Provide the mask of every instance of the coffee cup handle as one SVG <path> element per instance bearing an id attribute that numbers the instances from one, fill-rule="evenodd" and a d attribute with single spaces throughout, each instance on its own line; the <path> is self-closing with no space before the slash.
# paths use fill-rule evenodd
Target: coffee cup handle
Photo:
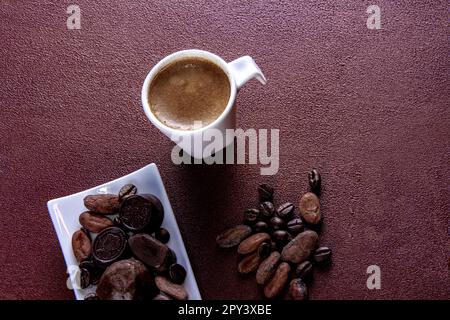
<path id="1" fill-rule="evenodd" d="M 235 80 L 237 89 L 241 87 L 248 81 L 255 78 L 261 83 L 265 85 L 267 81 L 264 75 L 253 59 L 249 56 L 243 56 L 227 64 L 231 73 Z"/>

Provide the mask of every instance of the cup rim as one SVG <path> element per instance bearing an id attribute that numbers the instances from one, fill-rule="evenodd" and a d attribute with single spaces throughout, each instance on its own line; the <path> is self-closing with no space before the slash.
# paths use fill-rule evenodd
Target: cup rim
<path id="1" fill-rule="evenodd" d="M 228 114 L 232 108 L 235 101 L 237 90 L 235 81 L 229 69 L 227 62 L 217 55 L 208 51 L 197 49 L 189 49 L 185 50 L 177 51 L 166 56 L 151 68 L 144 81 L 141 92 L 141 100 L 144 111 L 147 117 L 158 129 L 167 131 L 179 135 L 197 133 L 217 126 Z M 149 88 L 152 81 L 161 69 L 178 58 L 185 57 L 190 57 L 188 56 L 205 58 L 220 67 L 227 76 L 230 84 L 230 95 L 226 106 L 220 115 L 211 123 L 201 128 L 190 130 L 184 130 L 173 128 L 160 121 L 152 111 L 148 99 Z"/>

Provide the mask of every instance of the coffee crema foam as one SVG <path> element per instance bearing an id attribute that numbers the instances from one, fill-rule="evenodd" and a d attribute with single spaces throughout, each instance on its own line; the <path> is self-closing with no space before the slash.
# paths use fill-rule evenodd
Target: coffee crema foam
<path id="1" fill-rule="evenodd" d="M 184 57 L 168 65 L 158 72 L 151 83 L 148 96 L 148 101 L 152 112 L 160 122 L 172 128 L 180 130 L 189 130 L 200 129 L 194 124 L 201 122 L 202 127 L 207 126 L 218 118 L 222 114 L 228 103 L 231 90 L 229 80 L 226 74 L 219 66 L 212 62 L 202 58 L 196 57 Z"/>

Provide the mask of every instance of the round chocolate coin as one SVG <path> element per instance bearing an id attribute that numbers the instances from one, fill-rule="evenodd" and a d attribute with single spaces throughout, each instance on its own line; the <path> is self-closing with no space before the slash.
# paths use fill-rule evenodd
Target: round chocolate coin
<path id="1" fill-rule="evenodd" d="M 145 231 L 150 233 L 155 231 L 160 227 L 164 217 L 164 210 L 160 201 L 156 196 L 149 194 L 144 194 L 142 195 L 138 195 L 130 196 L 124 199 L 120 209 L 119 216 L 121 223 L 129 230 L 134 232 L 141 231 Z"/>
<path id="2" fill-rule="evenodd" d="M 95 263 L 101 266 L 106 266 L 118 260 L 123 256 L 127 246 L 127 237 L 124 231 L 117 227 L 110 227 L 105 229 L 97 235 L 93 243 L 93 250 L 92 255 Z"/>

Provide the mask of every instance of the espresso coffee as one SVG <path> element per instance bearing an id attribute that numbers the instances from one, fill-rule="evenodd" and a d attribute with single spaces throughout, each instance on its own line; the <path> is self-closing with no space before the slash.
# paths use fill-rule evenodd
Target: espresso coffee
<path id="1" fill-rule="evenodd" d="M 231 89 L 228 77 L 222 69 L 217 65 L 205 59 L 194 57 L 184 57 L 170 64 L 161 70 L 154 78 L 150 86 L 148 98 L 151 111 L 162 123 L 172 128 L 182 130 L 191 130 L 206 126 L 210 124 L 220 116 L 228 104 Z M 194 123 L 201 121 L 200 126 Z"/>

